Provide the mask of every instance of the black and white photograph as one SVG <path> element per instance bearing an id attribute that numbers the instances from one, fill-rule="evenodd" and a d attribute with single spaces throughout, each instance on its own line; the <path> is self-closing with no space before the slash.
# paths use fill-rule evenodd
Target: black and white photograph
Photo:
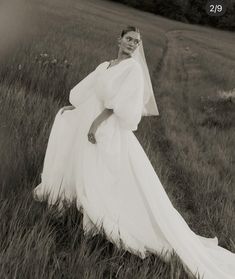
<path id="1" fill-rule="evenodd" d="M 235 0 L 1 0 L 0 5 L 0 258 L 0 279 L 235 279 Z"/>

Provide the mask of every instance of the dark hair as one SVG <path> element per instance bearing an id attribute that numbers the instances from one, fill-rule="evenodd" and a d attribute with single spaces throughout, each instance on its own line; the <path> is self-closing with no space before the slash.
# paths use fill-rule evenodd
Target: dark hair
<path id="1" fill-rule="evenodd" d="M 137 27 L 133 26 L 129 26 L 131 25 L 128 26 L 124 29 L 123 29 L 121 33 L 121 37 L 122 37 L 127 33 L 131 31 L 138 32 L 141 36 L 140 31 Z"/>

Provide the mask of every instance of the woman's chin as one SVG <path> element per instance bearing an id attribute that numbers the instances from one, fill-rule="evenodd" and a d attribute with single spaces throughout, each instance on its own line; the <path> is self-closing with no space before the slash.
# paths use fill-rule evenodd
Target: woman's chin
<path id="1" fill-rule="evenodd" d="M 123 52 L 128 55 L 130 55 L 134 52 L 131 50 L 127 49 L 126 48 Z"/>

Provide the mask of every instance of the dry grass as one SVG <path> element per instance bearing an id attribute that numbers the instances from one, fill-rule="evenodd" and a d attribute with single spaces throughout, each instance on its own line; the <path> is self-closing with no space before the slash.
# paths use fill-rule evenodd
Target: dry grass
<path id="1" fill-rule="evenodd" d="M 30 24 L 18 43 L 4 50 L 4 55 L 0 56 L 1 63 L 0 76 L 0 175 L 1 179 L 0 198 L 0 236 L 0 278 L 7 278 L 169 278 L 176 279 L 188 278 L 176 255 L 170 264 L 163 263 L 158 256 L 152 256 L 143 260 L 123 250 L 119 250 L 106 240 L 103 234 L 90 239 L 82 233 L 82 214 L 76 210 L 75 203 L 59 218 L 56 209 L 47 210 L 46 204 L 39 204 L 32 200 L 31 191 L 38 183 L 50 129 L 55 115 L 61 106 L 68 104 L 69 90 L 102 61 L 113 59 L 117 53 L 116 39 L 122 27 L 128 24 L 137 25 L 142 30 L 147 57 L 161 117 L 143 118 L 136 135 L 143 146 L 173 203 L 196 233 L 209 237 L 218 236 L 220 245 L 235 252 L 235 217 L 234 212 L 235 198 L 234 183 L 235 179 L 234 166 L 235 121 L 234 80 L 235 55 L 232 51 L 235 41 L 231 33 L 187 25 L 172 21 L 107 1 L 81 1 L 70 0 L 65 3 L 61 0 L 47 2 L 38 0 L 28 6 L 29 10 L 28 19 Z"/>

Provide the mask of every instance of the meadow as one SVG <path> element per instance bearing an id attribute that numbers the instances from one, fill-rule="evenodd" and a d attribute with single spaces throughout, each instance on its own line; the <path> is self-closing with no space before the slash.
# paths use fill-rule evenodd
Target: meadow
<path id="1" fill-rule="evenodd" d="M 219 244 L 235 253 L 235 78 L 235 54 L 234 50 L 235 38 L 233 33 L 182 23 L 137 10 L 117 3 L 101 0 L 56 0 L 48 1 L 42 0 L 30 1 L 22 0 L 27 6 L 26 12 L 27 18 L 19 35 L 10 46 L 0 49 L 0 175 L 1 179 L 0 196 L 0 278 L 90 278 L 134 278 L 177 279 L 188 278 L 176 254 L 170 263 L 165 263 L 155 254 L 143 260 L 123 250 L 119 250 L 106 240 L 104 234 L 91 238 L 82 234 L 82 214 L 77 211 L 75 203 L 68 207 L 62 217 L 57 214 L 56 208 L 48 210 L 46 203 L 38 203 L 32 199 L 32 190 L 40 181 L 44 156 L 51 127 L 56 113 L 62 106 L 69 105 L 68 97 L 71 89 L 101 62 L 117 58 L 117 38 L 122 28 L 129 24 L 138 26 L 142 33 L 145 52 L 160 113 L 159 117 L 143 117 L 135 134 L 146 152 L 174 206 L 181 214 L 195 233 L 208 237 L 218 236 Z"/>

